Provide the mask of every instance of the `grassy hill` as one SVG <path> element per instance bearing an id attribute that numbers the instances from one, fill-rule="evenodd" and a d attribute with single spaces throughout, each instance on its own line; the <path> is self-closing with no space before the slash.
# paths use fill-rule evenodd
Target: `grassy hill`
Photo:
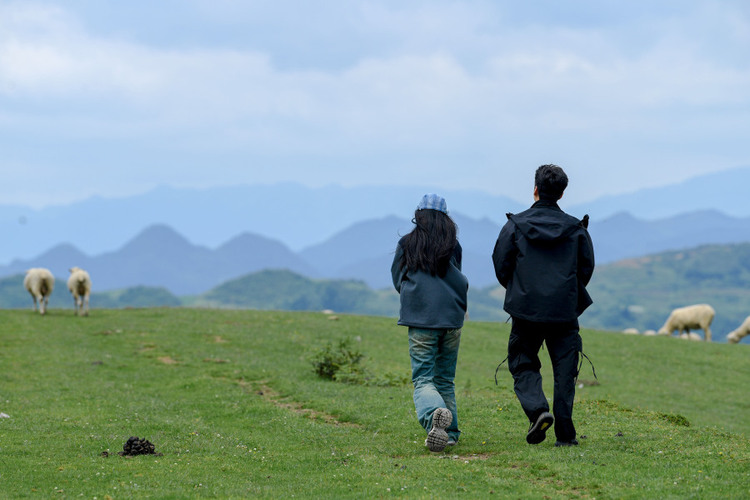
<path id="1" fill-rule="evenodd" d="M 636 328 L 641 331 L 659 328 L 674 308 L 697 303 L 710 303 L 717 312 L 712 327 L 714 340 L 721 341 L 750 314 L 750 243 L 730 245 L 707 245 L 688 250 L 671 252 L 599 266 L 588 288 L 595 302 L 581 317 L 581 324 L 587 327 L 617 331 L 627 328 Z M 317 311 L 331 309 L 337 312 L 394 317 L 398 315 L 399 299 L 394 289 L 372 290 L 363 281 L 311 279 L 287 270 L 266 270 L 242 276 L 224 283 L 201 295 L 177 297 L 164 288 L 141 287 L 94 293 L 91 302 L 93 308 L 143 307 L 150 306 L 180 306 L 258 309 L 263 310 Z M 469 315 L 472 320 L 505 322 L 509 316 L 502 309 L 504 291 L 500 286 L 484 288 L 471 287 L 469 291 Z M 22 275 L 0 279 L 0 308 L 31 308 L 31 299 L 22 286 Z M 51 307 L 73 307 L 63 280 L 59 280 L 50 302 Z M 750 343 L 749 337 L 742 343 Z"/>
<path id="2" fill-rule="evenodd" d="M 710 303 L 717 312 L 712 325 L 713 340 L 723 341 L 728 333 L 738 327 L 750 313 L 750 243 L 727 245 L 708 245 L 680 251 L 667 252 L 635 259 L 629 259 L 597 267 L 588 289 L 595 303 L 580 317 L 581 324 L 593 328 L 621 331 L 626 328 L 636 328 L 641 332 L 649 329 L 658 330 L 674 308 L 699 303 Z M 470 291 L 470 305 L 472 319 L 505 321 L 509 315 L 501 310 L 503 291 L 499 286 Z"/>
<path id="3" fill-rule="evenodd" d="M 722 339 L 750 314 L 750 243 L 731 245 L 708 245 L 682 251 L 668 252 L 642 258 L 625 260 L 598 268 L 588 289 L 596 302 L 584 315 L 581 321 L 591 327 L 617 330 L 632 327 L 642 330 L 660 328 L 673 308 L 698 303 L 710 303 L 717 312 L 712 327 L 715 339 Z"/>
<path id="4" fill-rule="evenodd" d="M 406 330 L 389 318 L 310 313 L 261 311 L 151 308 L 122 310 L 96 310 L 86 319 L 55 308 L 45 318 L 28 311 L 0 311 L 0 411 L 9 417 L 0 419 L 1 477 L 4 497 L 65 497 L 160 498 L 167 497 L 272 498 L 451 497 L 572 498 L 740 498 L 749 496 L 750 426 L 746 390 L 747 345 L 693 343 L 662 337 L 626 336 L 591 330 L 583 330 L 584 349 L 596 365 L 598 384 L 588 366 L 583 366 L 574 414 L 582 444 L 574 449 L 556 449 L 550 439 L 535 447 L 524 442 L 527 423 L 512 390 L 512 381 L 505 367 L 499 371 L 497 387 L 493 379 L 497 363 L 505 356 L 509 325 L 471 321 L 464 327 L 456 380 L 462 438 L 457 446 L 433 455 L 423 446 L 424 432 L 415 421 L 410 384 L 347 384 L 321 379 L 311 369 L 317 350 L 347 338 L 364 356 L 365 370 L 396 381 L 409 376 Z M 148 439 L 161 454 L 127 458 L 116 455 L 130 435 Z M 550 364 L 543 359 L 546 389 L 551 396 Z"/>
<path id="5" fill-rule="evenodd" d="M 317 311 L 329 309 L 339 312 L 391 316 L 398 315 L 398 296 L 395 290 L 374 291 L 363 282 L 354 280 L 313 280 L 287 270 L 267 270 L 243 276 L 225 283 L 200 296 L 186 300 L 186 304 L 199 306 L 245 308 L 266 310 Z"/>

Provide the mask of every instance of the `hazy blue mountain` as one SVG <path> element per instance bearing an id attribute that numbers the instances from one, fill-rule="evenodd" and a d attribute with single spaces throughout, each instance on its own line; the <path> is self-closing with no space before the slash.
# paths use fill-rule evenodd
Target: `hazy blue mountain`
<path id="1" fill-rule="evenodd" d="M 199 294 L 226 280 L 264 269 L 288 269 L 311 278 L 358 280 L 375 289 L 392 288 L 390 268 L 398 239 L 414 227 L 409 219 L 389 216 L 356 223 L 335 234 L 328 240 L 295 253 L 278 241 L 245 232 L 214 249 L 194 244 L 169 226 L 159 225 L 149 226 L 116 251 L 89 256 L 70 244 L 57 245 L 28 260 L 15 260 L 6 266 L 0 266 L 0 277 L 22 273 L 30 267 L 49 267 L 58 278 L 67 279 L 69 268 L 76 265 L 91 272 L 96 290 L 112 290 L 136 286 L 163 287 L 178 295 Z M 592 221 L 590 228 L 599 265 L 625 258 L 693 247 L 697 245 L 750 242 L 750 218 L 734 218 L 715 211 L 700 211 L 654 221 L 638 219 L 628 214 L 619 214 L 601 221 Z M 473 289 L 496 284 L 491 257 L 497 235 L 505 220 L 475 219 L 454 212 L 463 249 L 463 269 Z"/>
<path id="2" fill-rule="evenodd" d="M 639 219 L 627 214 L 618 214 L 601 221 L 590 222 L 590 228 L 598 264 L 604 264 L 621 259 L 692 247 L 703 244 L 737 243 L 750 241 L 750 218 L 734 218 L 715 211 L 698 211 L 655 221 Z M 382 218 L 352 225 L 325 242 L 300 253 L 327 278 L 360 279 L 375 288 L 392 287 L 389 272 L 395 246 L 400 236 L 407 233 L 413 226 L 408 220 L 395 217 Z M 458 214 L 452 214 L 459 227 L 459 239 L 463 248 L 463 269 L 472 287 L 486 287 L 496 283 L 491 256 L 498 233 L 506 217 L 496 221 L 485 218 L 477 220 Z"/>
<path id="3" fill-rule="evenodd" d="M 89 257 L 69 245 L 60 245 L 29 260 L 15 260 L 11 265 L 0 267 L 0 277 L 24 272 L 31 267 L 48 267 L 59 280 L 58 286 L 64 287 L 71 266 L 81 267 L 90 272 L 95 290 L 111 290 L 137 286 L 164 287 L 175 294 L 182 295 L 201 293 L 225 281 L 250 272 L 279 267 L 310 275 L 315 274 L 314 270 L 299 257 L 282 244 L 263 237 L 246 233 L 235 238 L 215 250 L 193 244 L 171 228 L 164 225 L 155 225 L 147 228 L 117 251 Z"/>
<path id="4" fill-rule="evenodd" d="M 595 247 L 597 262 L 603 263 L 670 250 L 678 250 L 704 244 L 714 244 L 737 243 L 750 241 L 750 217 L 741 218 L 731 217 L 714 210 L 694 212 L 657 220 L 645 220 L 636 218 L 629 214 L 620 213 L 601 221 L 592 221 L 589 228 Z"/>
<path id="5" fill-rule="evenodd" d="M 502 224 L 505 212 L 519 212 L 532 203 L 521 203 L 507 197 L 469 190 L 436 190 L 428 186 L 396 187 L 392 186 L 344 187 L 334 185 L 312 188 L 292 183 L 188 189 L 160 187 L 139 195 L 113 199 L 96 197 L 63 206 L 50 206 L 39 210 L 17 205 L 0 205 L 0 232 L 3 236 L 3 244 L 0 248 L 0 264 L 9 264 L 15 259 L 29 259 L 60 244 L 70 244 L 86 255 L 98 255 L 116 251 L 140 233 L 144 228 L 157 224 L 168 225 L 195 245 L 213 250 L 239 234 L 251 233 L 275 240 L 296 251 L 326 244 L 332 237 L 358 223 L 394 216 L 409 221 L 423 193 L 436 191 L 447 198 L 450 213 L 458 219 L 460 214 L 473 221 L 487 220 L 494 224 Z M 750 185 L 750 166 L 695 178 L 675 185 L 638 191 L 634 193 L 601 198 L 588 203 L 569 206 L 563 202 L 563 208 L 577 217 L 589 212 L 592 222 L 603 221 L 618 213 L 627 212 L 640 219 L 653 220 L 710 209 L 738 218 L 750 216 L 750 203 L 746 202 L 745 186 Z M 471 232 L 464 224 L 459 223 L 468 247 L 473 247 Z M 350 261 L 340 267 L 359 266 Z"/>
<path id="6" fill-rule="evenodd" d="M 414 227 L 409 219 L 392 216 L 358 223 L 351 226 L 338 233 L 325 242 L 303 250 L 299 254 L 324 276 L 330 278 L 363 280 L 370 286 L 376 288 L 392 287 L 390 271 L 395 249 L 399 239 Z M 475 219 L 456 213 L 451 214 L 459 228 L 459 239 L 464 251 L 463 266 L 472 286 L 486 286 L 496 282 L 490 257 L 500 226 L 487 218 Z"/>
<path id="7" fill-rule="evenodd" d="M 748 201 L 747 188 L 750 184 L 750 165 L 720 172 L 698 176 L 673 185 L 639 190 L 632 193 L 599 198 L 590 202 L 579 204 L 569 207 L 571 213 L 581 217 L 587 212 L 594 221 L 603 219 L 622 212 L 627 212 L 636 217 L 650 220 L 668 218 L 679 214 L 707 210 L 715 210 L 736 217 L 750 217 L 750 205 Z"/>
<path id="8" fill-rule="evenodd" d="M 299 253 L 304 259 L 321 272 L 322 276 L 342 278 L 359 278 L 372 283 L 372 277 L 366 276 L 371 273 L 388 275 L 389 263 L 387 268 L 376 268 L 369 271 L 361 263 L 393 254 L 396 245 L 400 236 L 406 234 L 411 230 L 412 225 L 409 220 L 393 216 L 359 222 L 335 234 L 324 242 L 304 249 Z M 358 274 L 352 275 L 350 269 L 357 269 Z"/>
<path id="9" fill-rule="evenodd" d="M 27 259 L 60 243 L 70 243 L 89 255 L 96 255 L 117 250 L 146 227 L 156 224 L 168 225 L 197 245 L 214 248 L 239 234 L 248 232 L 279 241 L 295 251 L 321 243 L 340 231 L 358 222 L 394 215 L 410 219 L 423 193 L 435 191 L 429 187 L 403 187 L 383 186 L 346 188 L 334 185 L 310 189 L 299 184 L 286 183 L 281 184 L 184 189 L 160 187 L 139 195 L 115 199 L 92 198 L 65 206 L 52 206 L 37 210 L 15 205 L 0 205 L 0 230 L 5 242 L 0 248 L 0 265 L 16 259 Z M 507 198 L 477 191 L 443 190 L 441 194 L 449 199 L 449 209 L 475 217 L 518 209 L 518 203 Z"/>
<path id="10" fill-rule="evenodd" d="M 64 243 L 53 247 L 28 260 L 16 259 L 6 266 L 0 266 L 0 276 L 5 276 L 18 273 L 24 274 L 26 270 L 32 267 L 45 267 L 51 270 L 54 276 L 63 276 L 67 277 L 70 268 L 74 266 L 80 267 L 85 269 L 88 265 L 91 258 L 72 245 Z"/>

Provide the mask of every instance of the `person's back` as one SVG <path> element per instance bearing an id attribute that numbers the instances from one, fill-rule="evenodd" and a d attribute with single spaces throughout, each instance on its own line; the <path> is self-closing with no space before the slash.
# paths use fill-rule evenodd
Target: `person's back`
<path id="1" fill-rule="evenodd" d="M 558 165 L 542 165 L 535 173 L 534 202 L 531 208 L 517 215 L 508 214 L 508 220 L 500 232 L 492 256 L 497 279 L 506 290 L 504 309 L 510 314 L 513 321 L 508 344 L 508 367 L 514 379 L 514 389 L 530 424 L 526 439 L 531 445 L 544 441 L 546 430 L 554 423 L 558 446 L 578 445 L 572 417 L 578 356 L 583 348 L 577 318 L 592 302 L 585 288 L 594 270 L 593 246 L 586 227 L 586 217 L 581 221 L 563 212 L 557 204 L 567 186 L 567 176 Z M 555 379 L 553 415 L 549 411 L 549 405 L 542 389 L 541 364 L 537 354 L 543 342 L 547 345 Z"/>
<path id="2" fill-rule="evenodd" d="M 460 435 L 454 382 L 461 332 L 466 312 L 468 281 L 461 271 L 462 250 L 456 236 L 457 227 L 448 214 L 446 202 L 443 198 L 434 194 L 427 194 L 421 200 L 414 215 L 414 229 L 399 240 L 391 267 L 393 285 L 400 295 L 400 308 L 398 324 L 408 327 L 409 347 L 412 368 L 413 396 L 417 418 L 427 433 L 425 444 L 431 451 L 437 452 L 457 443 Z"/>
<path id="3" fill-rule="evenodd" d="M 508 215 L 508 221 L 501 231 L 493 256 L 497 279 L 507 289 L 504 308 L 511 316 L 538 322 L 557 322 L 574 320 L 592 302 L 585 288 L 592 275 L 594 264 L 591 240 L 582 222 L 562 211 L 555 201 L 540 199 L 529 209 L 516 215 Z"/>

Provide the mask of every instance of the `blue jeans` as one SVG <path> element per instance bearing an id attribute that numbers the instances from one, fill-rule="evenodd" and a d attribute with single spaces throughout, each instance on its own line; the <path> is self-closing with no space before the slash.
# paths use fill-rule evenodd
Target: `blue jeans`
<path id="1" fill-rule="evenodd" d="M 413 397 L 417 416 L 420 423 L 426 431 L 430 431 L 432 424 L 432 415 L 435 410 L 442 407 L 450 410 L 453 418 L 452 423 L 446 430 L 450 438 L 458 442 L 459 434 L 454 381 L 461 333 L 461 329 L 425 329 L 409 327 L 409 351 L 411 359 L 412 373 L 412 380 L 414 387 Z"/>

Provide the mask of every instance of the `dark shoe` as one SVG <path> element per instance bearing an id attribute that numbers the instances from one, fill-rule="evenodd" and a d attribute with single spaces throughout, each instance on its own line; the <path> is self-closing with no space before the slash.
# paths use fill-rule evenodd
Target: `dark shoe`
<path id="1" fill-rule="evenodd" d="M 573 439 L 569 441 L 559 441 L 561 440 L 556 441 L 555 446 L 558 447 L 576 446 L 580 444 L 579 443 L 576 439 Z"/>
<path id="2" fill-rule="evenodd" d="M 527 443 L 532 444 L 538 444 L 545 440 L 547 429 L 554 423 L 554 418 L 552 414 L 548 412 L 544 412 L 539 415 L 536 421 L 531 423 L 529 430 L 526 437 Z"/>
<path id="3" fill-rule="evenodd" d="M 432 415 L 432 427 L 426 439 L 425 444 L 430 450 L 430 451 L 437 452 L 443 451 L 449 441 L 449 437 L 445 429 L 452 423 L 452 413 L 446 408 L 437 408 Z"/>

